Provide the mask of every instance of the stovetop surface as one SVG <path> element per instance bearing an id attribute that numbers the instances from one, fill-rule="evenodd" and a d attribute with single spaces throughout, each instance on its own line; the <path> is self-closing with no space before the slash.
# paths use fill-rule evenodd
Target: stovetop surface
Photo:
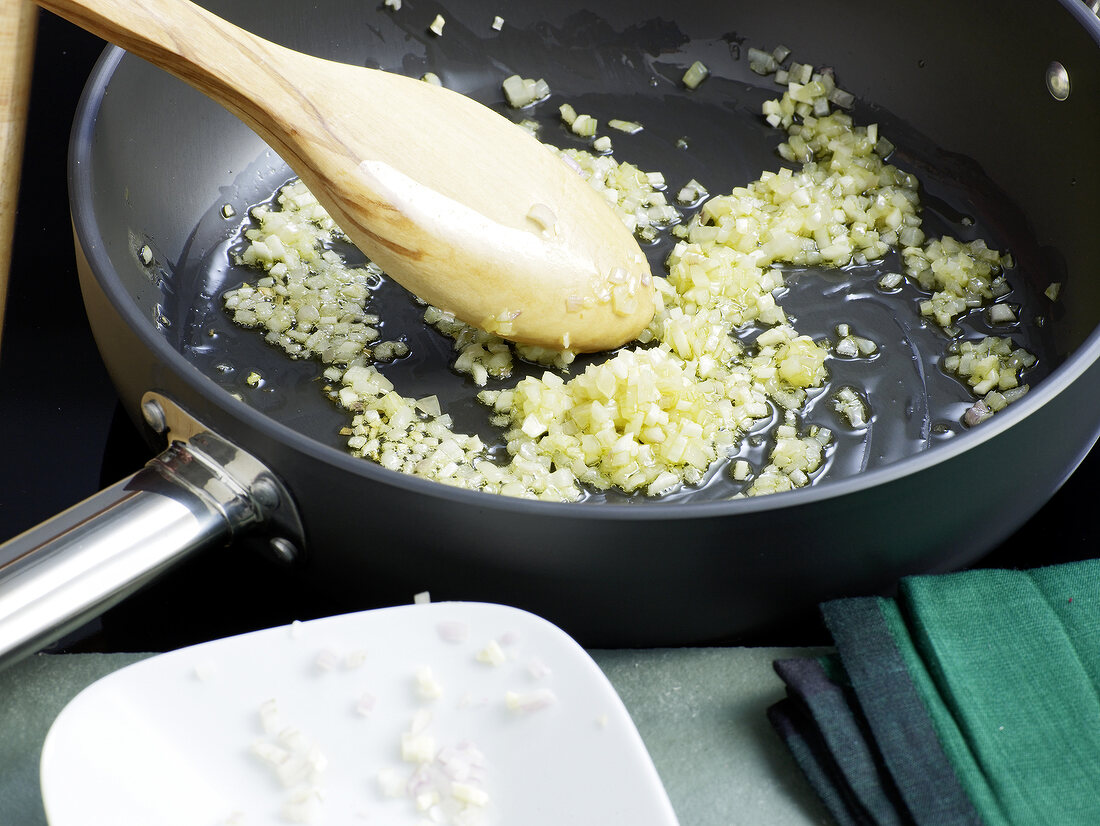
<path id="1" fill-rule="evenodd" d="M 39 19 L 39 36 L 0 369 L 0 541 L 13 536 L 139 468 L 151 454 L 121 409 L 84 317 L 72 251 L 66 192 L 66 152 L 71 121 L 84 80 L 102 49 L 103 42 L 44 12 Z M 56 650 L 164 650 L 199 641 L 326 613 L 323 600 L 300 590 L 284 572 L 248 554 L 219 550 L 199 555 L 60 643 Z M 1032 520 L 979 564 L 986 566 L 1032 566 L 1095 556 L 1095 508 L 1100 449 L 1094 449 L 1071 479 Z M 781 628 L 737 642 L 791 645 L 815 644 L 825 637 L 816 619 L 807 616 Z"/>

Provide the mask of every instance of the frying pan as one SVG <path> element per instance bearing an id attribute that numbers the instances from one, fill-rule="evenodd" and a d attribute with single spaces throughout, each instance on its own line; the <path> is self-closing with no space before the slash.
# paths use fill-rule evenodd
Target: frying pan
<path id="1" fill-rule="evenodd" d="M 394 473 L 344 452 L 337 432 L 345 420 L 318 390 L 320 366 L 287 358 L 229 322 L 220 308 L 220 293 L 253 275 L 230 264 L 241 226 L 221 213 L 227 203 L 241 216 L 294 175 L 246 127 L 181 83 L 115 48 L 107 49 L 89 81 L 74 126 L 70 165 L 71 202 L 81 283 L 93 332 L 123 404 L 161 454 L 142 472 L 2 547 L 0 560 L 0 653 L 22 654 L 112 603 L 196 548 L 227 541 L 254 542 L 290 563 L 302 586 L 328 593 L 334 611 L 407 601 L 412 593 L 514 604 L 545 616 L 590 646 L 669 645 L 719 640 L 779 621 L 832 596 L 887 590 L 901 575 L 954 568 L 974 561 L 1030 518 L 1072 472 L 1100 433 L 1100 287 L 1092 218 L 1100 206 L 1100 171 L 1094 141 L 1100 118 L 1100 21 L 1081 0 L 933 2 L 914 6 L 869 2 L 676 4 L 651 0 L 496 5 L 485 0 L 405 1 L 399 10 L 350 0 L 203 3 L 266 38 L 312 54 L 415 75 L 433 70 L 447 85 L 503 109 L 499 82 L 509 74 L 547 78 L 555 96 L 536 110 L 545 140 L 569 146 L 555 111 L 564 100 L 598 118 L 638 119 L 644 132 L 615 138 L 616 157 L 664 172 L 671 186 L 695 177 L 717 194 L 782 165 L 758 106 L 781 90 L 749 70 L 746 49 L 785 44 L 797 60 L 835 68 L 840 85 L 857 95 L 856 121 L 878 123 L 899 149 L 890 160 L 920 176 L 926 232 L 986 239 L 1018 260 L 1010 276 L 1023 323 L 1011 329 L 1012 339 L 1040 356 L 1027 396 L 974 429 L 959 422 L 973 398 L 934 361 L 947 340 L 912 309 L 921 296 L 910 286 L 888 301 L 871 285 L 899 261 L 841 272 L 792 270 L 781 300 L 801 331 L 825 339 L 844 321 L 881 345 L 870 366 L 828 360 L 834 386 L 854 382 L 866 392 L 875 416 L 866 432 L 845 431 L 820 393 L 804 417 L 839 434 L 825 469 L 811 487 L 762 497 L 730 499 L 737 488 L 720 469 L 702 486 L 654 501 L 611 493 L 568 504 L 527 501 L 461 490 Z M 384 286 L 373 299 L 387 337 L 406 337 L 413 354 L 387 368 L 403 395 L 437 394 L 462 427 L 491 438 L 471 385 L 450 368 L 449 344 L 418 322 L 420 309 L 396 287 Z M 712 76 L 690 95 L 678 79 L 697 58 Z M 766 429 L 746 439 L 742 455 L 758 463 L 767 448 Z M 962 323 L 968 338 L 992 331 L 978 312 Z M 646 249 L 659 272 L 668 242 Z M 442 38 L 427 31 L 437 13 L 447 20 Z M 1057 303 L 1042 296 L 1052 281 L 1064 285 Z M 244 381 L 253 370 L 264 377 L 258 388 Z"/>

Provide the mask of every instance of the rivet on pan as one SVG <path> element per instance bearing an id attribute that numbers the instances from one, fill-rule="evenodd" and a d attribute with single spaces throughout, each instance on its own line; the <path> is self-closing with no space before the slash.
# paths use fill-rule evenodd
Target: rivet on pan
<path id="1" fill-rule="evenodd" d="M 273 508 L 279 506 L 279 492 L 272 480 L 265 477 L 260 477 L 254 481 L 251 488 L 251 492 L 253 496 L 258 503 L 266 508 Z"/>
<path id="2" fill-rule="evenodd" d="M 280 561 L 286 563 L 290 563 L 294 562 L 298 554 L 298 549 L 293 543 L 286 539 L 281 537 L 275 537 L 270 540 L 269 547 L 275 557 Z"/>
<path id="3" fill-rule="evenodd" d="M 155 432 L 159 434 L 164 433 L 167 427 L 166 419 L 163 409 L 157 401 L 150 399 L 143 403 L 141 409 L 143 417 L 147 425 Z"/>
<path id="4" fill-rule="evenodd" d="M 1067 99 L 1070 93 L 1070 79 L 1067 71 L 1063 65 L 1058 61 L 1054 61 L 1047 67 L 1046 78 L 1047 87 L 1051 95 L 1058 101 L 1063 101 Z"/>

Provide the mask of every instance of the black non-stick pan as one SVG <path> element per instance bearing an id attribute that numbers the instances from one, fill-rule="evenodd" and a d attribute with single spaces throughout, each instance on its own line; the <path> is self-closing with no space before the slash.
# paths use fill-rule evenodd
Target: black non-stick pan
<path id="1" fill-rule="evenodd" d="M 828 360 L 832 383 L 860 386 L 874 415 L 867 429 L 845 429 L 821 394 L 808 407 L 802 424 L 822 424 L 838 434 L 825 466 L 808 488 L 756 498 L 731 498 L 740 488 L 721 467 L 703 485 L 657 499 L 600 492 L 572 504 L 536 502 L 465 491 L 394 473 L 346 454 L 339 433 L 345 417 L 320 391 L 319 364 L 293 360 L 227 319 L 221 293 L 256 274 L 232 264 L 247 208 L 268 199 L 293 173 L 242 124 L 188 87 L 132 56 L 108 48 L 89 82 L 73 133 L 70 173 L 72 210 L 86 304 L 100 350 L 124 404 L 157 446 L 169 435 L 176 445 L 145 471 L 46 528 L 100 548 L 92 562 L 67 563 L 74 543 L 33 532 L 4 547 L 0 606 L 30 568 L 56 568 L 97 587 L 40 614 L 41 623 L 55 630 L 104 606 L 196 546 L 251 536 L 294 564 L 289 574 L 330 595 L 334 610 L 403 601 L 425 589 L 436 599 L 497 600 L 541 613 L 590 645 L 657 645 L 716 640 L 780 620 L 827 597 L 886 590 L 903 574 L 954 568 L 976 560 L 1033 514 L 1070 474 L 1100 433 L 1100 274 L 1095 237 L 1100 191 L 1095 135 L 1100 131 L 1100 20 L 1081 0 L 891 4 L 855 0 L 839 3 L 556 2 L 551 4 L 405 0 L 398 8 L 343 0 L 239 2 L 203 4 L 268 39 L 320 56 L 420 76 L 426 72 L 512 116 L 540 119 L 543 139 L 561 146 L 582 146 L 559 122 L 556 106 L 564 101 L 597 117 L 640 120 L 643 132 L 615 137 L 615 157 L 664 173 L 672 188 L 694 177 L 719 194 L 784 164 L 759 106 L 783 90 L 748 67 L 747 49 L 787 46 L 796 60 L 833 68 L 839 84 L 856 95 L 855 121 L 877 124 L 897 148 L 890 161 L 920 177 L 925 232 L 986 241 L 1016 258 L 1009 276 L 1021 320 L 1008 334 L 1039 357 L 1024 398 L 974 428 L 961 422 L 974 397 L 939 365 L 948 339 L 914 309 L 923 296 L 910 284 L 893 296 L 873 287 L 883 273 L 900 269 L 896 252 L 879 264 L 838 271 L 792 270 L 780 299 L 801 332 L 827 339 L 845 321 L 880 344 L 872 364 Z M 452 369 L 450 343 L 418 320 L 422 309 L 397 287 L 387 284 L 372 299 L 388 337 L 408 340 L 412 355 L 384 368 L 405 396 L 436 393 L 463 429 L 497 440 L 471 382 Z M 531 111 L 508 112 L 500 82 L 513 73 L 547 79 L 554 94 Z M 740 455 L 759 464 L 769 444 L 765 426 L 745 441 Z M 175 526 L 175 540 L 119 515 L 120 508 Z M 694 92 L 679 80 L 695 59 L 712 73 Z M 980 311 L 961 324 L 968 339 L 996 332 Z M 102 540 L 85 518 L 107 512 L 115 533 Z M 23 651 L 44 639 L 41 629 L 6 644 Z M 646 248 L 659 273 L 670 241 Z M 446 19 L 443 37 L 427 30 L 438 13 Z M 1053 281 L 1063 285 L 1055 302 L 1043 293 Z M 38 611 L 27 599 L 13 615 Z"/>

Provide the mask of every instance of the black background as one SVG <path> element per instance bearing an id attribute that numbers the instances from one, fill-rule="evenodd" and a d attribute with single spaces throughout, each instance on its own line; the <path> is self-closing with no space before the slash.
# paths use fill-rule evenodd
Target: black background
<path id="1" fill-rule="evenodd" d="M 152 455 L 120 408 L 85 321 L 73 257 L 67 200 L 66 155 L 71 120 L 84 82 L 104 43 L 49 14 L 41 13 L 7 310 L 0 355 L 0 540 L 6 540 L 140 467 Z M 60 650 L 159 650 L 324 613 L 324 604 L 300 590 L 286 572 L 247 553 L 213 548 L 61 642 Z M 1027 567 L 1095 556 L 1099 453 L 1095 448 L 1071 479 L 1032 520 L 980 564 Z M 824 641 L 823 632 L 813 616 L 734 642 L 800 645 Z"/>

